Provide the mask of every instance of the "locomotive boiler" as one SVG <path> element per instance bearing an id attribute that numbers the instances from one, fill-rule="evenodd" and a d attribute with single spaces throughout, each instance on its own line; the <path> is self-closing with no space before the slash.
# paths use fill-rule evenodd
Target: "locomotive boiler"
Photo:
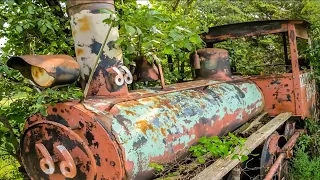
<path id="1" fill-rule="evenodd" d="M 198 50 L 194 63 L 198 76 L 198 80 L 159 87 L 132 91 L 128 91 L 127 84 L 131 83 L 133 79 L 130 71 L 122 64 L 122 51 L 117 47 L 111 45 L 118 37 L 118 31 L 116 27 L 112 28 L 93 76 L 92 81 L 88 81 L 91 72 L 94 68 L 94 62 L 97 56 L 110 27 L 102 22 L 110 14 L 100 13 L 100 9 L 114 10 L 113 0 L 72 1 L 67 0 L 68 13 L 71 19 L 72 34 L 75 42 L 76 61 L 65 55 L 40 56 L 36 55 L 13 57 L 8 62 L 9 66 L 19 69 L 24 69 L 23 73 L 39 86 L 48 87 L 72 83 L 80 76 L 83 88 L 89 83 L 88 96 L 82 101 L 72 101 L 58 104 L 48 108 L 48 116 L 35 114 L 26 121 L 24 133 L 21 139 L 21 155 L 24 166 L 29 176 L 34 179 L 151 179 L 154 171 L 148 165 L 152 163 L 169 163 L 186 155 L 190 146 L 194 145 L 203 136 L 221 135 L 234 130 L 263 111 L 267 111 L 271 116 L 276 114 L 275 109 L 269 110 L 271 99 L 265 99 L 266 94 L 270 93 L 264 82 L 276 84 L 273 77 L 263 79 L 235 77 L 231 74 L 228 52 L 222 49 L 214 48 L 209 48 Z M 142 69 L 144 75 L 163 78 L 161 74 L 161 67 L 148 66 Z M 280 87 L 290 89 L 291 102 L 284 102 L 291 108 L 291 103 L 296 104 L 292 85 Z M 281 101 L 277 101 L 285 95 L 279 94 L 274 105 L 278 107 Z M 302 114 L 303 110 L 291 110 L 298 115 Z M 282 78 L 280 81 L 290 80 Z"/>

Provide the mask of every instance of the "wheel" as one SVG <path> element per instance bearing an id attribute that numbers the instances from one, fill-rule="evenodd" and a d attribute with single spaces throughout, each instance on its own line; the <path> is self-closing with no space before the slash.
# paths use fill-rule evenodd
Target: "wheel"
<path id="1" fill-rule="evenodd" d="M 278 153 L 285 144 L 287 141 L 285 137 L 281 135 L 278 134 L 278 132 L 275 132 L 269 136 L 265 142 L 261 153 L 260 166 L 261 167 L 260 172 L 260 179 L 263 180 L 266 175 L 273 164 L 276 161 Z M 280 175 L 279 173 L 278 173 L 274 175 L 273 179 L 275 179 L 282 180 L 283 176 L 284 178 L 288 169 L 287 161 L 283 159 L 281 166 L 278 170 L 278 172 L 281 171 Z"/>

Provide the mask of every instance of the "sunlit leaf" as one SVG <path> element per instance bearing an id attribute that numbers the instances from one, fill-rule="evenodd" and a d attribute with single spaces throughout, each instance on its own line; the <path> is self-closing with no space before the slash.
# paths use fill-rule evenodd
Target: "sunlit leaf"
<path id="1" fill-rule="evenodd" d="M 128 33 L 132 35 L 135 34 L 136 31 L 135 28 L 129 25 L 125 24 L 125 27 Z"/>
<path id="2" fill-rule="evenodd" d="M 20 34 L 23 30 L 23 28 L 21 26 L 17 25 L 16 28 L 16 29 Z"/>
<path id="3" fill-rule="evenodd" d="M 164 49 L 164 53 L 166 54 L 170 54 L 169 55 L 174 53 L 174 50 L 172 46 L 166 46 Z"/>

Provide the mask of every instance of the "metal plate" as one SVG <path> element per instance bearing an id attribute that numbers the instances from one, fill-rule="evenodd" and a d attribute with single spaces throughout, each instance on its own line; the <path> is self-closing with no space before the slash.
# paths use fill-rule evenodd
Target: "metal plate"
<path id="1" fill-rule="evenodd" d="M 89 148 L 78 135 L 66 127 L 58 123 L 52 122 L 47 122 L 45 123 L 36 123 L 27 129 L 21 143 L 22 147 L 25 151 L 22 151 L 22 156 L 23 162 L 30 177 L 37 179 L 64 179 L 68 178 L 79 179 L 93 179 L 96 173 L 96 165 L 94 157 Z M 54 171 L 46 171 L 45 168 L 53 170 Z M 46 162 L 50 161 L 51 158 L 52 164 Z"/>

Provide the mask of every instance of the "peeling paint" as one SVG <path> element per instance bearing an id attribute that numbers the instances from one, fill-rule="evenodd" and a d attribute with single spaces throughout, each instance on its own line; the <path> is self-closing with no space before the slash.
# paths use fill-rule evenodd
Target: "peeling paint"
<path id="1" fill-rule="evenodd" d="M 133 169 L 127 169 L 134 177 L 139 179 L 139 174 L 152 170 L 147 166 L 152 160 L 157 161 L 169 162 L 174 158 L 178 158 L 176 154 L 179 151 L 185 151 L 202 136 L 219 135 L 237 127 L 258 113 L 262 111 L 264 102 L 262 94 L 255 84 L 251 82 L 234 82 L 232 83 L 221 83 L 217 86 L 215 85 L 209 86 L 204 90 L 200 88 L 184 90 L 167 94 L 138 99 L 134 101 L 123 102 L 116 104 L 113 108 L 117 109 L 112 126 L 113 130 L 117 135 L 124 152 L 127 162 L 133 163 Z M 127 118 L 125 125 L 121 123 Z M 247 91 L 241 91 L 244 87 Z M 116 118 L 122 116 L 121 120 Z M 135 112 L 134 114 L 129 112 Z"/>

